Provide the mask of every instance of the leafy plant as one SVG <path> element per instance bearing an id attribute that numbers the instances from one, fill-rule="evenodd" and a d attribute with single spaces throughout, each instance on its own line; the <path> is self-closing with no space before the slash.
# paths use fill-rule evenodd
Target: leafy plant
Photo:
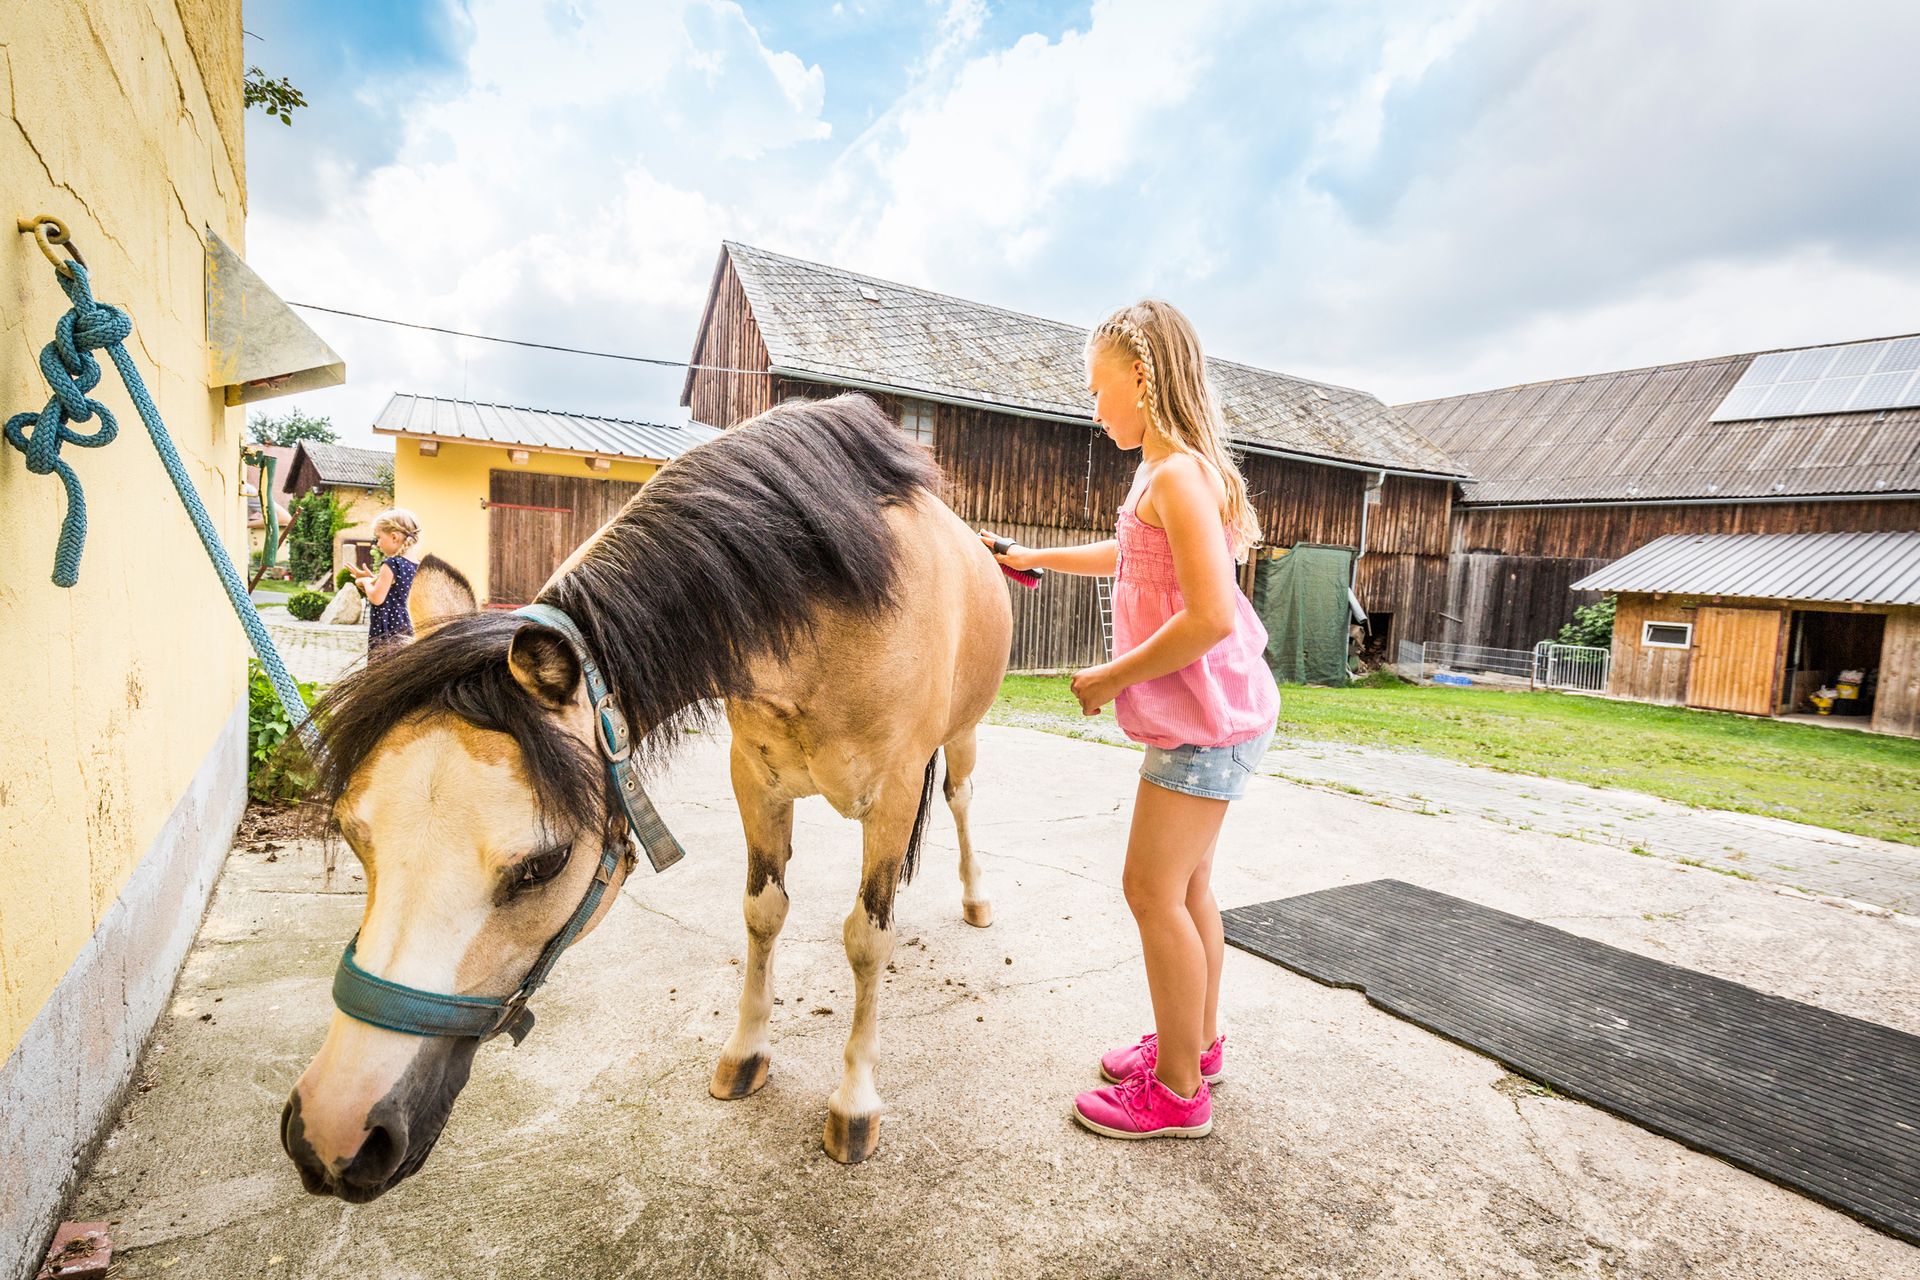
<path id="1" fill-rule="evenodd" d="M 290 126 L 292 122 L 292 110 L 308 106 L 302 93 L 284 76 L 276 80 L 270 80 L 262 69 L 251 65 L 245 72 L 243 91 L 243 105 L 248 108 L 259 106 L 269 115 Z"/>
<path id="2" fill-rule="evenodd" d="M 285 604 L 289 614 L 302 621 L 315 621 L 320 617 L 330 602 L 330 597 L 325 593 L 308 590 L 304 590 L 291 595 Z"/>
<path id="3" fill-rule="evenodd" d="M 322 443 L 337 443 L 338 437 L 328 417 L 309 415 L 294 405 L 279 415 L 258 414 L 249 421 L 248 430 L 255 444 L 271 446 L 290 446 L 302 441 L 312 441 Z"/>
<path id="4" fill-rule="evenodd" d="M 248 659 L 249 724 L 249 794 L 257 801 L 269 804 L 288 804 L 298 801 L 312 783 L 311 766 L 287 741 L 295 727 L 281 704 L 269 677 L 257 659 Z M 314 699 L 314 684 L 300 681 L 297 687 L 303 702 L 310 707 Z"/>
<path id="5" fill-rule="evenodd" d="M 1554 640 L 1561 644 L 1606 648 L 1611 646 L 1616 612 L 1617 597 L 1609 595 L 1598 601 L 1575 610 L 1573 621 L 1563 626 Z"/>
<path id="6" fill-rule="evenodd" d="M 288 536 L 290 568 L 295 579 L 304 582 L 312 582 L 326 575 L 332 566 L 334 537 L 353 522 L 347 508 L 332 492 L 315 489 L 294 500 Z"/>

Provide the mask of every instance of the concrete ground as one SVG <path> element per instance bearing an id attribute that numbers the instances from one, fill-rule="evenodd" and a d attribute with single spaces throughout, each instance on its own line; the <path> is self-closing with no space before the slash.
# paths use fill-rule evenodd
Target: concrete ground
<path id="1" fill-rule="evenodd" d="M 738 995 L 744 855 L 718 738 L 694 737 L 653 793 L 692 855 L 678 869 L 633 880 L 606 924 L 562 961 L 524 1046 L 487 1045 L 438 1148 L 419 1175 L 364 1207 L 307 1197 L 276 1142 L 280 1104 L 325 1031 L 330 971 L 361 910 L 350 859 L 327 887 L 314 845 L 234 855 L 126 1111 L 84 1182 L 69 1217 L 113 1220 L 121 1277 L 866 1276 L 1920 1277 L 1920 1253 L 1833 1211 L 1587 1106 L 1533 1092 L 1494 1063 L 1336 991 L 1229 948 L 1223 1002 L 1230 1049 L 1212 1137 L 1198 1142 L 1122 1143 L 1085 1134 L 1067 1116 L 1072 1093 L 1096 1084 L 1096 1055 L 1148 1028 L 1143 971 L 1118 879 L 1138 754 L 1012 728 L 985 731 L 975 825 L 998 916 L 985 932 L 961 923 L 951 823 L 935 821 L 921 877 L 901 894 L 899 949 L 882 998 L 880 1087 L 890 1106 L 876 1158 L 860 1167 L 835 1166 L 819 1148 L 826 1096 L 836 1081 L 852 992 L 839 932 L 856 887 L 857 833 L 816 799 L 799 807 L 789 923 L 780 945 L 772 1079 L 763 1093 L 736 1104 L 711 1100 L 705 1084 Z M 1920 1033 L 1920 930 L 1909 917 L 1864 915 L 1705 870 L 1454 813 L 1421 813 L 1261 777 L 1227 820 L 1214 884 L 1224 906 L 1394 876 L 1761 989 Z"/>

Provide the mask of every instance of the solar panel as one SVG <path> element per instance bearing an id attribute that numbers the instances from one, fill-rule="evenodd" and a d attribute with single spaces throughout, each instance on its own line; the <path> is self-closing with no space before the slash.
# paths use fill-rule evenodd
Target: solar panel
<path id="1" fill-rule="evenodd" d="M 1856 412 L 1920 406 L 1920 336 L 1771 353 L 1756 357 L 1711 415 L 1711 421 L 1720 422 L 1847 412 Z"/>

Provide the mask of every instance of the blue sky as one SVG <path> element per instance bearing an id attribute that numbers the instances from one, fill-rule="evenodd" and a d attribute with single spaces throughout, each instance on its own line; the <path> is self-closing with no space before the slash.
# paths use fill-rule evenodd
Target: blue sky
<path id="1" fill-rule="evenodd" d="M 1081 324 L 1148 292 L 1186 308 L 1213 354 L 1365 388 L 1391 402 L 1727 352 L 1920 331 L 1920 176 L 1910 131 L 1920 100 L 1909 54 L 1920 42 L 1920 5 L 1862 0 L 1812 11 L 1780 0 L 1481 0 L 1452 4 L 1380 0 L 1106 0 L 1086 5 L 960 0 L 831 3 L 466 0 L 413 4 L 255 0 L 246 10 L 248 60 L 294 80 L 312 104 L 289 129 L 257 113 L 249 120 L 249 259 L 285 297 L 469 330 L 685 359 L 723 237 Z M 389 393 L 407 391 L 678 421 L 676 374 L 415 334 L 322 315 L 313 322 L 349 361 L 349 386 L 301 398 L 357 441 Z"/>

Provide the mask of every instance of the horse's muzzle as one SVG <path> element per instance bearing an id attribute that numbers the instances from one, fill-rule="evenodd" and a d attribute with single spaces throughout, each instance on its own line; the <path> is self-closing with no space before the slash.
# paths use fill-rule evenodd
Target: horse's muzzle
<path id="1" fill-rule="evenodd" d="M 303 1118 L 304 1092 L 321 1086 L 304 1078 L 292 1092 L 281 1116 L 281 1145 L 295 1165 L 305 1189 L 311 1194 L 334 1196 L 355 1204 L 374 1200 L 422 1167 L 438 1140 L 454 1102 L 466 1082 L 479 1040 L 425 1039 L 416 1058 L 390 1092 L 369 1110 L 362 1123 L 363 1135 L 356 1151 L 321 1153 L 310 1138 Z"/>

